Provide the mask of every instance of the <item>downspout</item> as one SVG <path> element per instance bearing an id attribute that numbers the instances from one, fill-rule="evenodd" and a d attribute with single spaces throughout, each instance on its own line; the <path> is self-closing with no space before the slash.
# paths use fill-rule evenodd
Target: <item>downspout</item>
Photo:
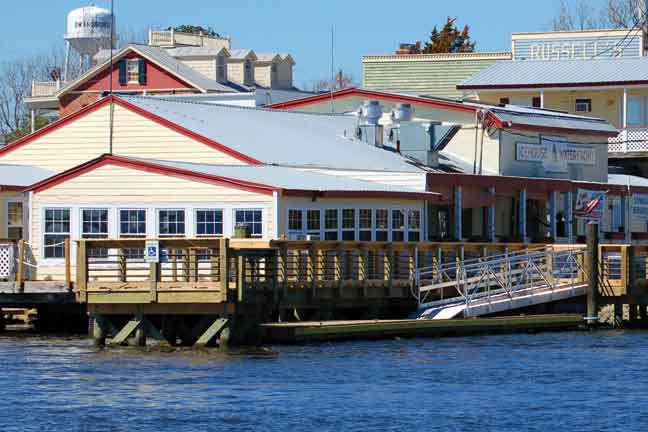
<path id="1" fill-rule="evenodd" d="M 272 201 L 273 207 L 273 219 L 274 217 L 273 231 L 272 235 L 275 240 L 279 239 L 279 224 L 281 219 L 279 213 L 279 195 L 277 191 L 273 191 L 273 197 Z"/>

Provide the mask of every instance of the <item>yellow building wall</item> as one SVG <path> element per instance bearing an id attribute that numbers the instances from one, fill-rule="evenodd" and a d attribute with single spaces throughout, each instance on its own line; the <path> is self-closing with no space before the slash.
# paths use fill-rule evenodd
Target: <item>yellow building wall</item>
<path id="1" fill-rule="evenodd" d="M 227 62 L 227 69 L 228 79 L 236 83 L 243 84 L 244 78 L 244 63 L 239 61 L 235 62 Z"/>
<path id="2" fill-rule="evenodd" d="M 619 89 L 596 90 L 581 90 L 577 91 L 569 90 L 545 89 L 544 98 L 544 107 L 548 109 L 553 109 L 567 112 L 571 114 L 588 116 L 605 119 L 618 128 L 622 127 L 623 91 L 620 87 Z M 540 91 L 528 92 L 516 92 L 504 90 L 500 92 L 479 92 L 479 99 L 489 103 L 499 103 L 502 98 L 509 98 L 513 104 L 515 99 L 524 98 L 530 101 L 532 97 L 540 97 Z M 581 112 L 576 112 L 575 105 L 577 99 L 592 99 L 592 111 L 587 113 Z M 634 96 L 648 96 L 648 89 L 629 89 L 628 93 L 629 97 Z"/>
<path id="3" fill-rule="evenodd" d="M 214 80 L 216 79 L 216 62 L 214 58 L 208 58 L 204 59 L 181 59 L 181 62 L 190 67 L 204 76 L 209 79 Z"/>
<path id="4" fill-rule="evenodd" d="M 50 277 L 56 280 L 64 277 L 64 264 L 62 260 L 44 260 L 42 249 L 44 208 L 49 206 L 68 207 L 77 215 L 71 215 L 71 236 L 73 241 L 80 237 L 81 228 L 78 214 L 81 208 L 101 206 L 108 208 L 131 207 L 182 208 L 189 206 L 193 208 L 209 207 L 216 208 L 220 206 L 234 205 L 238 208 L 262 208 L 264 212 L 264 227 L 266 236 L 272 237 L 274 232 L 273 196 L 256 193 L 159 174 L 111 165 L 106 165 L 33 195 L 31 226 L 31 242 L 32 252 L 38 263 L 39 279 Z M 109 227 L 109 232 L 118 232 L 118 227 Z M 75 247 L 73 247 L 73 266 L 75 261 Z M 194 220 L 186 220 L 186 224 L 193 224 Z"/>
<path id="5" fill-rule="evenodd" d="M 106 105 L 32 141 L 21 147 L 0 156 L 0 163 L 36 166 L 57 172 L 63 171 L 109 152 L 109 106 Z M 118 105 L 115 105 L 114 114 L 113 153 L 123 156 L 218 164 L 233 164 L 240 165 L 245 163 L 220 151 L 177 132 Z"/>
<path id="6" fill-rule="evenodd" d="M 271 64 L 263 64 L 261 65 L 254 65 L 254 78 L 256 82 L 262 86 L 267 87 L 272 87 L 271 72 Z"/>

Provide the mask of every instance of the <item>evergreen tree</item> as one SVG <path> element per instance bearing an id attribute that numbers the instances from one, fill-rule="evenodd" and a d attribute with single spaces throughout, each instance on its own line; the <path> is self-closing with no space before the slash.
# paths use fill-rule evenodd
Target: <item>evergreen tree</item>
<path id="1" fill-rule="evenodd" d="M 429 39 L 421 50 L 420 43 L 417 42 L 418 52 L 423 54 L 446 53 L 473 52 L 476 44 L 470 41 L 469 26 L 464 26 L 463 30 L 459 30 L 455 24 L 456 18 L 452 18 L 448 17 L 446 22 L 440 32 L 435 25 L 432 31 Z"/>

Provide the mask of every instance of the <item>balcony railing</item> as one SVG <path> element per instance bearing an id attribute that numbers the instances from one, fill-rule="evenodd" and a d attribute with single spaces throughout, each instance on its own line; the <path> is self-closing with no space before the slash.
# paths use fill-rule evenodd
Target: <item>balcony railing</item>
<path id="1" fill-rule="evenodd" d="M 229 38 L 223 37 L 215 37 L 203 34 L 202 33 L 198 34 L 179 32 L 172 30 L 150 30 L 149 35 L 149 45 L 166 47 L 179 45 L 182 46 L 220 46 L 228 48 L 229 46 Z"/>
<path id="2" fill-rule="evenodd" d="M 45 97 L 52 96 L 62 88 L 66 83 L 62 81 L 32 81 L 31 97 Z"/>
<path id="3" fill-rule="evenodd" d="M 608 143 L 608 153 L 615 153 L 640 152 L 648 152 L 648 127 L 629 127 L 631 128 L 621 129 L 617 137 L 609 138 Z"/>

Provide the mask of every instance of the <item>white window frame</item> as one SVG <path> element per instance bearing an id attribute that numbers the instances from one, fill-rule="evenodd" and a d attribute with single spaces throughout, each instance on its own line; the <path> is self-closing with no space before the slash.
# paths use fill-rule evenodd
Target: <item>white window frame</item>
<path id="1" fill-rule="evenodd" d="M 188 228 L 187 230 L 188 210 L 185 208 L 180 208 L 175 207 L 171 208 L 157 208 L 155 213 L 156 217 L 156 232 L 159 237 L 170 238 L 182 238 L 187 237 Z M 161 220 L 160 213 L 163 212 L 182 212 L 183 216 L 183 233 L 167 234 L 162 234 L 161 229 Z M 179 224 L 176 220 L 175 225 Z"/>
<path id="2" fill-rule="evenodd" d="M 321 239 L 323 226 L 322 224 L 323 220 L 323 213 L 322 209 L 316 208 L 311 208 L 303 211 L 304 216 L 305 214 L 306 225 L 305 227 L 306 235 L 311 236 L 310 238 L 314 240 Z M 315 220 L 318 222 L 318 229 L 310 229 L 309 224 L 309 212 L 317 212 L 318 216 Z"/>
<path id="3" fill-rule="evenodd" d="M 418 242 L 422 241 L 422 228 L 423 224 L 422 222 L 423 212 L 419 209 L 408 208 L 406 214 L 406 228 L 407 234 L 406 241 L 411 242 Z M 412 229 L 410 226 L 410 214 L 415 212 L 418 213 L 418 229 Z M 410 233 L 418 233 L 418 240 L 410 240 Z"/>
<path id="4" fill-rule="evenodd" d="M 372 238 L 376 241 L 378 236 L 377 234 L 380 230 L 380 232 L 386 232 L 387 235 L 385 241 L 389 241 L 391 238 L 391 209 L 388 207 L 379 207 L 373 209 L 373 224 L 372 228 L 373 228 Z M 385 229 L 378 229 L 377 223 L 378 221 L 378 211 L 386 211 L 387 215 L 387 225 Z"/>
<path id="5" fill-rule="evenodd" d="M 193 219 L 194 223 L 194 227 L 193 231 L 196 237 L 224 237 L 226 234 L 226 221 L 225 223 L 226 213 L 223 208 L 196 208 L 192 210 L 194 214 Z M 208 212 L 221 212 L 221 234 L 198 234 L 198 213 L 203 211 Z M 185 215 L 185 232 L 187 232 L 187 215 L 188 209 Z"/>
<path id="6" fill-rule="evenodd" d="M 65 237 L 66 235 L 68 239 L 72 239 L 72 233 L 74 232 L 73 225 L 73 207 L 67 206 L 44 206 L 42 209 L 42 232 L 41 239 L 42 251 L 41 255 L 44 260 L 50 261 L 63 261 L 65 257 L 48 257 L 45 252 L 48 248 L 46 245 L 46 239 L 48 235 L 53 236 L 55 235 Z M 55 232 L 50 233 L 46 231 L 47 225 L 47 210 L 55 210 L 68 211 L 68 232 L 54 233 Z"/>
<path id="7" fill-rule="evenodd" d="M 323 226 L 323 235 L 322 239 L 326 240 L 327 233 L 335 232 L 336 236 L 336 241 L 341 239 L 341 212 L 339 208 L 324 207 L 323 212 L 323 217 L 324 221 Z M 336 227 L 330 229 L 326 227 L 326 212 L 331 211 L 336 212 Z"/>
<path id="8" fill-rule="evenodd" d="M 236 221 L 236 212 L 241 211 L 257 211 L 261 213 L 261 222 L 260 220 L 261 228 L 261 234 L 255 235 L 251 232 L 251 237 L 256 238 L 266 238 L 266 217 L 267 219 L 266 209 L 262 207 L 236 207 L 232 209 L 231 217 L 232 223 L 232 231 L 233 233 L 237 222 Z"/>
<path id="9" fill-rule="evenodd" d="M 339 239 L 343 241 L 357 241 L 358 237 L 358 209 L 355 207 L 349 207 L 345 206 L 340 209 L 340 235 Z M 344 210 L 353 210 L 353 218 L 354 224 L 353 228 L 344 228 Z M 349 232 L 353 232 L 353 240 L 344 240 L 344 234 Z"/>
<path id="10" fill-rule="evenodd" d="M 592 111 L 592 99 L 590 98 L 579 98 L 574 100 L 574 106 L 575 112 L 580 113 L 591 113 Z M 588 109 L 583 110 L 578 108 L 584 106 L 588 108 Z M 581 102 L 583 101 L 589 101 L 587 102 Z"/>
<path id="11" fill-rule="evenodd" d="M 126 72 L 127 82 L 130 84 L 134 84 L 139 83 L 140 65 L 140 60 L 138 59 L 126 59 Z M 131 65 L 135 64 L 134 71 L 135 69 L 135 79 L 131 79 Z"/>
<path id="12" fill-rule="evenodd" d="M 147 238 L 149 231 L 148 227 L 149 213 L 149 209 L 145 207 L 121 207 L 117 209 L 116 221 L 117 225 L 117 238 Z M 144 228 L 145 226 L 144 234 L 138 234 L 122 233 L 121 211 L 144 211 Z M 138 225 L 140 222 L 138 219 Z"/>
<path id="13" fill-rule="evenodd" d="M 407 231 L 408 226 L 407 225 L 407 208 L 395 207 L 397 208 L 391 208 L 389 214 L 390 224 L 389 222 L 390 228 L 389 233 L 390 241 L 400 241 L 404 242 L 407 241 L 408 232 Z M 403 215 L 403 226 L 402 230 L 395 229 L 394 220 L 394 212 L 401 212 Z M 394 240 L 393 236 L 394 232 L 400 232 L 402 231 L 403 235 L 403 240 Z"/>
<path id="14" fill-rule="evenodd" d="M 9 228 L 21 228 L 21 234 L 20 238 L 23 239 L 26 237 L 27 204 L 24 200 L 16 199 L 10 199 L 5 202 L 4 214 L 5 216 L 5 229 L 6 237 L 9 238 Z M 16 203 L 22 204 L 21 225 L 10 225 L 9 209 L 11 204 L 15 204 Z"/>
<path id="15" fill-rule="evenodd" d="M 360 207 L 357 211 L 358 214 L 357 219 L 357 235 L 356 237 L 358 241 L 373 241 L 375 237 L 375 209 L 370 207 Z M 369 218 L 369 228 L 361 228 L 361 211 L 367 211 L 367 209 L 370 213 Z M 369 231 L 369 240 L 362 240 L 360 233 Z"/>
<path id="16" fill-rule="evenodd" d="M 98 207 L 84 206 L 79 208 L 79 225 L 78 223 L 79 231 L 79 239 L 104 238 L 110 238 L 111 232 L 111 213 L 109 207 Z M 84 211 L 106 211 L 106 230 L 105 237 L 84 237 L 87 235 L 104 235 L 103 233 L 99 234 L 91 233 L 84 233 L 84 219 L 83 215 Z"/>

